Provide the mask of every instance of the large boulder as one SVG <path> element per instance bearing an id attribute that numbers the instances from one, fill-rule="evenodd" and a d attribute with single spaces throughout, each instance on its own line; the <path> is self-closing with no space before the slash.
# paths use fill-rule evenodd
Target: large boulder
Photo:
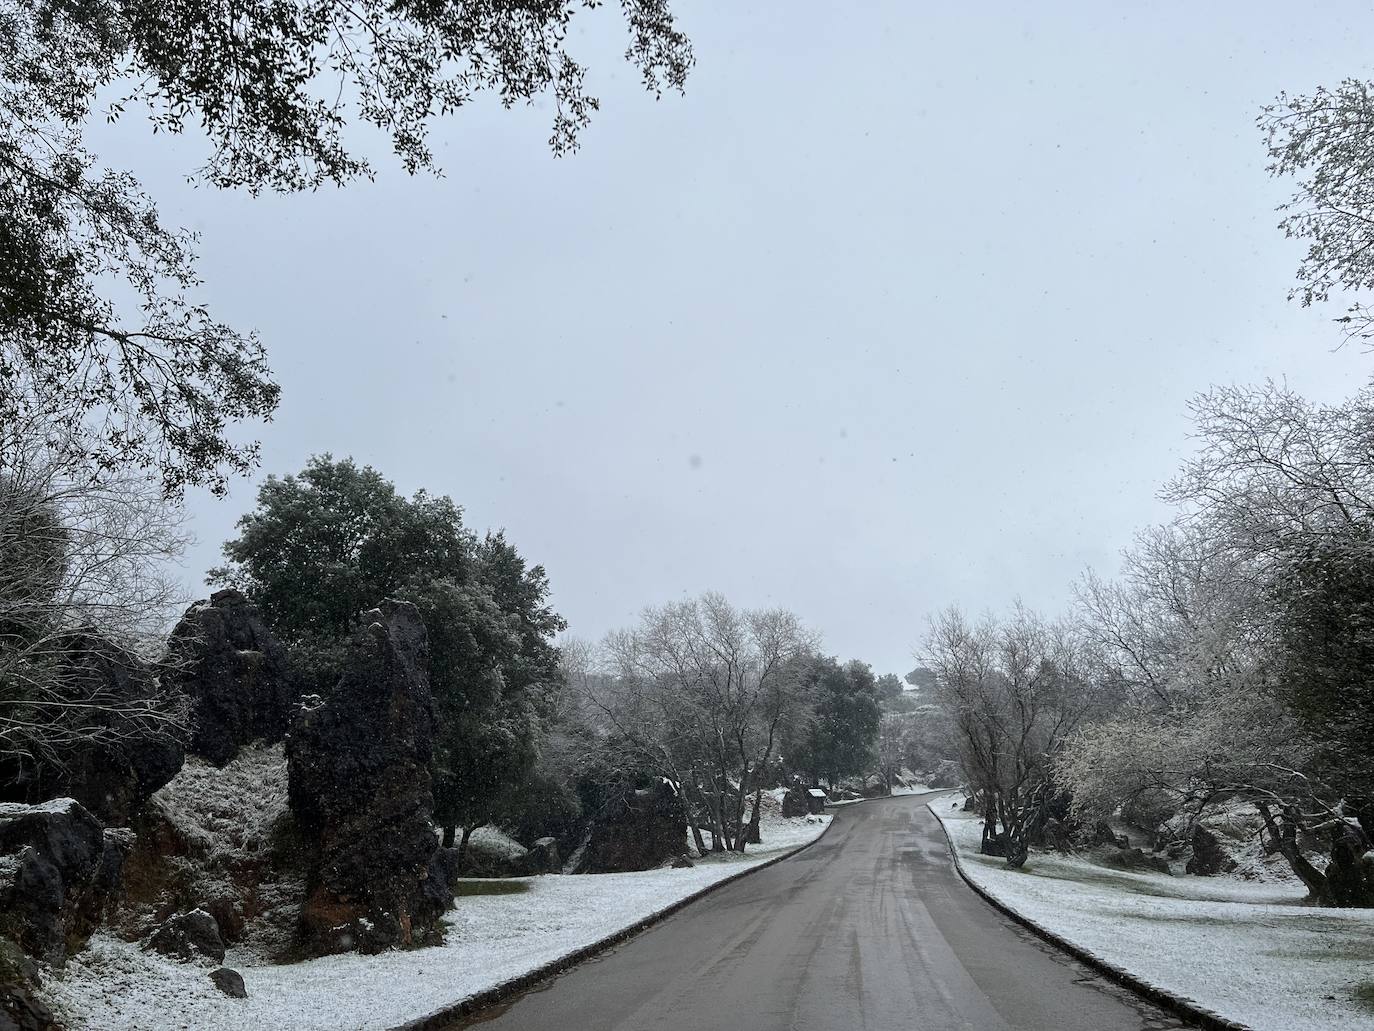
<path id="1" fill-rule="evenodd" d="M 390 601 L 362 616 L 362 624 L 350 643 L 345 672 L 327 701 L 305 697 L 287 740 L 288 799 L 299 830 L 314 851 L 300 925 L 302 950 L 311 955 L 350 951 L 375 952 L 396 945 L 424 944 L 438 939 L 440 916 L 452 898 L 428 882 L 442 866 L 435 860 L 438 843 L 431 825 L 433 802 L 430 768 L 433 743 L 433 708 L 428 679 L 428 636 L 417 609 L 409 603 Z"/>
<path id="2" fill-rule="evenodd" d="M 1168 861 L 1162 857 L 1145 853 L 1139 848 L 1122 848 L 1106 855 L 1103 861 L 1109 866 L 1119 869 L 1131 871 L 1173 874 Z"/>
<path id="3" fill-rule="evenodd" d="M 150 938 L 147 948 L 183 962 L 210 960 L 217 965 L 223 962 L 226 950 L 218 925 L 211 914 L 201 908 L 174 915 L 160 925 Z"/>
<path id="4" fill-rule="evenodd" d="M 153 668 L 112 642 L 89 634 L 72 633 L 53 640 L 50 650 L 61 669 L 56 681 L 60 699 L 81 716 L 69 741 L 58 745 L 50 756 L 40 761 L 0 763 L 0 800 L 33 803 L 64 797 L 74 798 L 106 825 L 126 827 L 141 805 L 179 771 L 184 759 L 184 743 L 172 722 L 148 715 L 149 705 L 171 715 L 177 704 L 166 697 Z"/>
<path id="5" fill-rule="evenodd" d="M 178 775 L 147 802 L 133 824 L 138 837 L 123 873 L 123 903 L 114 930 L 127 938 L 145 938 L 156 925 L 188 909 L 201 908 L 213 917 L 225 943 L 238 943 L 267 958 L 290 958 L 295 952 L 300 905 L 304 895 L 309 854 L 300 841 L 287 805 L 287 774 L 284 744 L 252 743 L 223 767 L 191 755 Z"/>
<path id="6" fill-rule="evenodd" d="M 16 942 L 26 953 L 41 961 L 60 967 L 70 953 L 80 948 L 104 917 L 118 884 L 120 867 L 130 844 L 127 834 L 105 831 L 95 817 L 75 800 L 66 798 L 38 804 L 0 803 L 0 935 Z"/>
<path id="7" fill-rule="evenodd" d="M 645 789 L 630 789 L 612 797 L 593 821 L 582 846 L 576 872 L 600 873 L 648 870 L 682 854 L 687 831 L 686 808 L 680 793 L 672 783 L 661 778 Z"/>
<path id="8" fill-rule="evenodd" d="M 530 876 L 557 873 L 561 870 L 562 864 L 556 839 L 550 836 L 537 839 L 516 863 L 517 874 L 521 876 Z"/>
<path id="9" fill-rule="evenodd" d="M 1327 867 L 1326 876 L 1333 897 L 1337 905 L 1353 907 L 1374 907 L 1374 852 L 1369 839 L 1360 823 L 1345 819 L 1333 831 L 1333 842 L 1331 860 Z"/>
<path id="10" fill-rule="evenodd" d="M 1191 838 L 1192 854 L 1185 864 L 1185 872 L 1193 875 L 1208 876 L 1234 871 L 1238 864 L 1224 849 L 1217 835 L 1199 824 L 1194 826 Z"/>
<path id="11" fill-rule="evenodd" d="M 168 683 L 190 697 L 195 729 L 189 750 L 221 767 L 235 757 L 242 746 L 259 739 L 272 743 L 282 740 L 291 722 L 296 698 L 285 647 L 266 627 L 255 608 L 237 590 L 221 590 L 189 607 L 170 635 L 164 675 Z"/>
<path id="12" fill-rule="evenodd" d="M 793 783 L 783 796 L 781 804 L 781 813 L 784 818 L 795 818 L 805 816 L 810 812 L 808 794 L 806 787 L 799 783 Z"/>

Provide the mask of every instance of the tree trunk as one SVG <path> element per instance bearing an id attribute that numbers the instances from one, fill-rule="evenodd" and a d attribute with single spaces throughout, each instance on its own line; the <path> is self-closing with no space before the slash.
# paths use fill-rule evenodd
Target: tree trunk
<path id="1" fill-rule="evenodd" d="M 447 848 L 452 848 L 454 844 L 456 829 L 455 825 L 445 825 L 443 828 L 442 847 Z"/>
<path id="2" fill-rule="evenodd" d="M 467 848 L 471 834 L 474 828 L 467 826 L 463 826 L 455 866 L 461 872 L 463 871 Z"/>
<path id="3" fill-rule="evenodd" d="M 741 853 L 745 852 L 748 836 L 748 831 L 744 818 L 747 795 L 746 785 L 748 778 L 748 771 L 747 766 L 742 772 L 734 808 L 734 820 L 735 830 L 734 851 Z"/>
<path id="4" fill-rule="evenodd" d="M 1308 889 L 1311 900 L 1319 906 L 1331 906 L 1335 904 L 1325 875 L 1316 869 L 1302 854 L 1297 843 L 1297 822 L 1285 815 L 1276 820 L 1267 803 L 1257 801 L 1256 806 L 1268 830 L 1293 871 Z"/>
<path id="5" fill-rule="evenodd" d="M 746 844 L 761 844 L 760 819 L 760 812 L 758 796 L 756 795 L 748 824 L 742 831 L 740 837 L 739 851 L 744 853 Z"/>
<path id="6" fill-rule="evenodd" d="M 694 771 L 689 793 L 687 783 L 684 779 L 680 781 L 687 799 L 688 823 L 698 854 L 704 856 L 707 852 L 697 815 L 697 805 L 705 805 Z"/>
<path id="7" fill-rule="evenodd" d="M 721 799 L 713 778 L 709 791 L 705 792 L 707 808 L 711 823 L 710 828 L 713 838 L 711 852 L 721 852 L 726 850 Z"/>
<path id="8" fill-rule="evenodd" d="M 1006 855 L 1006 844 L 1004 836 L 998 832 L 999 807 L 996 794 L 989 790 L 983 794 L 984 809 L 983 813 L 984 821 L 980 850 L 981 854 L 1001 857 Z"/>

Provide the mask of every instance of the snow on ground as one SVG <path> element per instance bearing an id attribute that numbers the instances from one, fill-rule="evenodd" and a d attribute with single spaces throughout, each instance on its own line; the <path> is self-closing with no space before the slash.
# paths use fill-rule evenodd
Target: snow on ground
<path id="1" fill-rule="evenodd" d="M 324 1031 L 388 1028 L 431 1013 L 590 946 L 700 890 L 813 841 L 825 830 L 829 816 L 784 819 L 764 812 L 761 827 L 764 843 L 743 855 L 710 856 L 691 868 L 616 874 L 519 878 L 494 883 L 526 885 L 515 893 L 463 895 L 447 918 L 447 940 L 443 946 L 369 956 L 351 954 L 274 967 L 242 949 L 231 949 L 224 963 L 242 972 L 249 997 L 240 1001 L 221 994 L 208 979 L 206 967 L 178 964 L 101 932 L 68 965 L 65 977 L 45 979 L 44 997 L 71 1031 L 165 1031 L 170 1028 L 203 1031 L 260 1031 L 267 1028 L 320 1029 Z"/>
<path id="2" fill-rule="evenodd" d="M 1332 1031 L 1374 1027 L 1374 912 L 1302 906 L 1303 888 L 1289 884 L 1248 882 L 1232 878 L 1126 872 L 1108 868 L 1083 857 L 1033 853 L 1023 870 L 1010 870 L 1002 859 L 979 855 L 981 820 L 954 807 L 950 795 L 929 804 L 958 849 L 965 872 L 990 895 L 1031 921 L 1140 979 L 1258 1031 Z"/>
<path id="3" fill-rule="evenodd" d="M 900 786 L 894 787 L 891 791 L 891 795 L 895 796 L 923 794 L 938 790 L 920 782 L 915 782 Z"/>

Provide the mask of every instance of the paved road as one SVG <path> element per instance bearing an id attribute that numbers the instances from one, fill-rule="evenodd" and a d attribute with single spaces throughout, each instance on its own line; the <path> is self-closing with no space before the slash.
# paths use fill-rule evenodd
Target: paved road
<path id="1" fill-rule="evenodd" d="M 1057 952 L 1004 917 L 973 893 L 954 873 L 943 834 L 924 804 L 929 795 L 877 800 L 841 810 L 826 838 L 797 856 L 726 886 L 630 941 L 523 994 L 453 1027 L 497 1031 L 933 1031 L 1150 1031 L 1189 1027 Z"/>

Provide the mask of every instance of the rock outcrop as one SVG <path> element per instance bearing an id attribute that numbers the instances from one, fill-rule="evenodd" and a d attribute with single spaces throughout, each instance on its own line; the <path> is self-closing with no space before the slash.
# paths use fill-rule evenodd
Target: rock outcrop
<path id="1" fill-rule="evenodd" d="M 1168 861 L 1162 857 L 1145 853 L 1139 848 L 1122 848 L 1103 857 L 1106 865 L 1125 870 L 1172 874 Z"/>
<path id="2" fill-rule="evenodd" d="M 80 948 L 104 916 L 117 888 L 120 868 L 131 841 L 126 833 L 106 832 L 93 815 L 73 799 L 65 798 L 34 805 L 0 802 L 0 935 L 16 942 L 25 953 L 44 962 L 60 967 L 70 953 Z"/>
<path id="3" fill-rule="evenodd" d="M 138 838 L 123 871 L 123 904 L 117 916 L 116 931 L 127 938 L 145 938 L 156 925 L 188 909 L 201 908 L 213 917 L 226 944 L 240 944 L 261 955 L 275 959 L 294 956 L 299 909 L 305 894 L 307 855 L 300 842 L 287 806 L 287 775 L 284 744 L 253 743 L 222 767 L 191 755 L 177 776 L 146 802 L 133 824 Z"/>
<path id="4" fill-rule="evenodd" d="M 1230 872 L 1236 869 L 1237 863 L 1224 849 L 1217 835 L 1199 824 L 1194 826 L 1191 838 L 1192 854 L 1185 864 L 1185 871 L 1189 874 L 1207 876 Z"/>
<path id="5" fill-rule="evenodd" d="M 167 723 L 146 717 L 147 702 L 162 695 L 153 669 L 112 642 L 85 634 L 70 634 L 53 642 L 52 648 L 64 666 L 61 682 L 65 701 L 85 706 L 82 725 L 72 742 L 60 746 L 51 761 L 0 767 L 0 800 L 34 804 L 61 797 L 73 798 L 107 826 L 125 826 L 144 801 L 177 774 L 184 760 L 184 745 Z"/>
<path id="6" fill-rule="evenodd" d="M 303 698 L 287 740 L 288 798 L 297 825 L 313 855 L 300 924 L 302 950 L 315 955 L 355 950 L 371 953 L 393 946 L 428 943 L 439 936 L 439 915 L 452 903 L 437 855 L 438 844 L 430 822 L 433 806 L 430 766 L 433 741 L 433 711 L 428 679 L 428 638 L 418 611 L 409 603 L 389 601 L 362 616 L 362 626 L 351 641 L 345 672 L 328 700 Z"/>
<path id="7" fill-rule="evenodd" d="M 951 788 L 958 787 L 963 781 L 963 770 L 958 762 L 951 760 L 941 760 L 935 768 L 929 772 L 924 779 L 926 784 L 933 788 Z"/>
<path id="8" fill-rule="evenodd" d="M 687 831 L 685 805 L 678 790 L 666 780 L 660 779 L 647 788 L 627 791 L 611 799 L 593 821 L 583 845 L 576 872 L 622 872 L 648 870 L 682 854 Z"/>
<path id="9" fill-rule="evenodd" d="M 9 983 L 0 984 L 0 1031 L 62 1031 L 48 1007 L 31 992 L 27 986 Z"/>
<path id="10" fill-rule="evenodd" d="M 272 744 L 283 739 L 294 713 L 296 697 L 285 647 L 266 627 L 255 608 L 237 590 L 221 590 L 189 607 L 170 635 L 164 676 L 169 684 L 190 697 L 195 729 L 189 750 L 221 767 L 234 758 L 242 746 L 259 739 Z"/>
<path id="11" fill-rule="evenodd" d="M 1369 838 L 1359 824 L 1348 820 L 1343 822 L 1334 830 L 1331 860 L 1325 872 L 1333 902 L 1340 906 L 1359 907 L 1374 907 L 1374 855 Z"/>

